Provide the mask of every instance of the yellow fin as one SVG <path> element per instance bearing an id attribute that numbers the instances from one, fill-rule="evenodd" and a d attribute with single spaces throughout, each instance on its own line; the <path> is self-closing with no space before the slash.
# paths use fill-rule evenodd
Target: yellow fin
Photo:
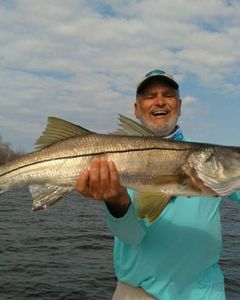
<path id="1" fill-rule="evenodd" d="M 180 175 L 180 174 L 178 175 L 164 175 L 156 177 L 153 178 L 144 182 L 144 185 L 155 185 L 168 184 L 172 184 L 183 183 L 183 182 L 186 177 Z"/>
<path id="2" fill-rule="evenodd" d="M 137 214 L 137 217 L 142 219 L 145 218 L 151 223 L 155 221 L 159 216 L 167 205 L 170 199 L 171 199 L 171 195 L 166 194 L 159 192 L 142 192 L 140 193 L 136 193 L 134 198 L 134 202 Z"/>
<path id="3" fill-rule="evenodd" d="M 68 138 L 73 137 L 85 135 L 94 133 L 82 127 L 69 122 L 59 118 L 53 117 L 49 117 L 48 119 L 48 123 L 46 128 L 42 134 L 37 140 L 35 143 L 37 149 L 41 149 Z"/>

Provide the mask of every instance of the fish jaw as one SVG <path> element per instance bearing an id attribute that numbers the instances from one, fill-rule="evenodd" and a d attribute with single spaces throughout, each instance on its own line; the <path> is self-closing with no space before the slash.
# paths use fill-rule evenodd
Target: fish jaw
<path id="1" fill-rule="evenodd" d="M 221 149 L 218 149 L 217 158 L 221 163 L 223 167 L 225 177 L 231 177 L 229 178 L 239 177 L 240 175 L 240 148 L 238 147 L 234 148 L 221 150 L 223 149 L 219 148 Z"/>
<path id="2" fill-rule="evenodd" d="M 221 170 L 220 168 L 221 174 L 220 172 L 219 176 L 223 182 L 229 181 L 231 184 L 232 189 L 240 189 L 240 148 L 238 147 L 232 147 L 234 148 L 226 149 L 222 150 L 222 148 L 218 149 L 218 155 L 217 159 L 221 162 L 222 168 Z"/>

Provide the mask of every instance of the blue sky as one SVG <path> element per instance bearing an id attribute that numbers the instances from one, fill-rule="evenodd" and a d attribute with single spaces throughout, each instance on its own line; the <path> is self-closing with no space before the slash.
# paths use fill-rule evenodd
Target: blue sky
<path id="1" fill-rule="evenodd" d="M 104 1 L 70 0 L 33 1 L 29 0 L 15 1 L 0 0 L 0 85 L 1 89 L 0 102 L 0 133 L 4 141 L 11 143 L 15 149 L 30 151 L 34 149 L 34 142 L 46 126 L 48 116 L 57 116 L 99 132 L 109 132 L 116 128 L 118 112 L 133 118 L 133 106 L 136 84 L 143 75 L 152 69 L 161 68 L 173 73 L 180 86 L 180 90 L 183 103 L 180 123 L 187 137 L 196 140 L 229 145 L 240 145 L 239 127 L 240 123 L 240 38 L 240 1 L 208 0 L 197 1 L 179 0 L 146 1 L 141 0 L 125 1 L 108 0 Z"/>

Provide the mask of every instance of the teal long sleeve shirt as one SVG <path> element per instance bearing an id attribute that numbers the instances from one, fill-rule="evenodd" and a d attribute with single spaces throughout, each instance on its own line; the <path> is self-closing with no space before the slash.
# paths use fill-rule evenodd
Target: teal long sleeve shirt
<path id="1" fill-rule="evenodd" d="M 221 254 L 222 246 L 220 215 L 221 197 L 175 197 L 164 210 L 161 216 L 152 224 L 137 218 L 133 204 L 132 203 L 127 213 L 121 218 L 114 218 L 107 210 L 107 219 L 109 227 L 115 236 L 114 253 L 114 263 L 116 275 L 119 281 L 127 283 L 134 286 L 143 288 L 157 299 L 164 300 L 220 300 L 225 299 L 224 286 L 224 279 L 218 263 Z M 236 192 L 229 197 L 233 200 L 240 201 L 240 192 Z M 134 191 L 129 190 L 129 193 L 132 199 Z"/>
<path id="2" fill-rule="evenodd" d="M 223 275 L 218 264 L 222 249 L 222 236 L 220 219 L 221 197 L 186 197 L 180 196 L 172 199 L 159 218 L 154 223 L 150 224 L 146 221 L 140 220 L 136 217 L 135 210 L 132 202 L 126 214 L 120 218 L 114 218 L 106 208 L 108 226 L 113 233 L 115 238 L 114 245 L 114 263 L 116 275 L 119 281 L 138 287 L 142 287 L 146 291 L 157 299 L 162 300 L 224 300 L 225 298 Z M 240 190 L 229 196 L 232 201 L 240 201 Z M 134 195 L 134 191 L 128 190 L 131 200 L 133 200 Z"/>

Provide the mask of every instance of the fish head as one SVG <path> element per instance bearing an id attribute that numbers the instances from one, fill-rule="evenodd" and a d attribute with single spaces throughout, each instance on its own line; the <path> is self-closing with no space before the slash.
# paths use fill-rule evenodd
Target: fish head
<path id="1" fill-rule="evenodd" d="M 207 147 L 190 155 L 188 162 L 190 166 L 196 174 L 197 178 L 201 180 L 205 186 L 209 188 L 218 195 L 223 196 L 229 195 L 235 190 L 240 189 L 240 148 L 238 147 L 214 146 L 216 147 Z"/>

